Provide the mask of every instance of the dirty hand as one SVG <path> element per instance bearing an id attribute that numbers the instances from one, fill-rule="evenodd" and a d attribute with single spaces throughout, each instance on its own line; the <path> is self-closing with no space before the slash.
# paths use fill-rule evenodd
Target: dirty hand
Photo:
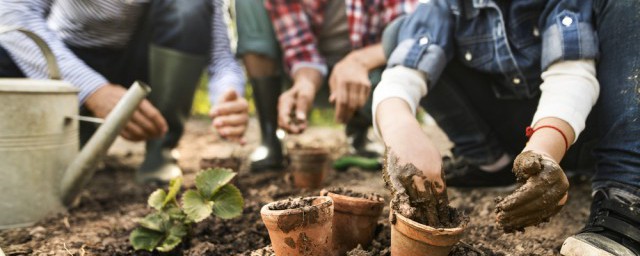
<path id="1" fill-rule="evenodd" d="M 241 144 L 245 143 L 243 136 L 247 128 L 248 120 L 248 102 L 244 97 L 240 97 L 235 90 L 231 89 L 222 94 L 218 101 L 217 105 L 211 108 L 209 115 L 212 119 L 212 124 L 222 138 L 237 142 Z"/>
<path id="2" fill-rule="evenodd" d="M 141 141 L 161 137 L 167 132 L 168 128 L 166 121 L 161 114 L 148 100 L 144 99 L 135 111 L 120 134 L 125 139 L 133 141 Z M 126 93 L 126 89 L 121 86 L 112 84 L 108 84 L 101 87 L 88 97 L 84 104 L 97 118 L 105 118 L 113 109 L 119 101 Z"/>
<path id="3" fill-rule="evenodd" d="M 521 231 L 526 227 L 534 225 L 547 221 L 552 216 L 559 212 L 566 202 L 568 194 L 569 183 L 561 167 L 553 160 L 549 157 L 532 151 L 526 151 L 518 155 L 514 162 L 513 170 L 520 182 L 524 182 L 524 184 L 507 197 L 499 201 L 496 210 L 498 224 L 502 227 L 505 232 Z"/>
<path id="4" fill-rule="evenodd" d="M 307 114 L 311 107 L 315 96 L 316 91 L 314 85 L 303 81 L 297 83 L 291 88 L 283 93 L 280 97 L 278 103 L 278 125 L 286 131 L 290 133 L 297 134 L 303 132 L 306 128 L 308 124 L 307 118 Z"/>
<path id="5" fill-rule="evenodd" d="M 358 109 L 364 106 L 371 92 L 371 83 L 368 76 L 368 69 L 361 63 L 355 60 L 353 57 L 347 56 L 336 64 L 329 79 L 329 84 L 331 92 L 329 99 L 331 103 L 335 104 L 336 109 L 335 116 L 336 121 L 343 123 L 347 123 L 351 119 Z"/>

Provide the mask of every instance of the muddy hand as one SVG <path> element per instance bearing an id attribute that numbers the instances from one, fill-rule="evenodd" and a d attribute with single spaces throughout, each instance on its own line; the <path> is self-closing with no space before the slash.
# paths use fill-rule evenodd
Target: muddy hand
<path id="1" fill-rule="evenodd" d="M 526 227 L 548 221 L 550 217 L 559 212 L 566 202 L 568 193 L 569 183 L 561 167 L 553 160 L 547 157 L 532 151 L 527 151 L 522 153 L 515 159 L 513 170 L 517 177 L 519 182 L 525 182 L 522 186 L 517 189 L 510 195 L 499 201 L 496 210 L 498 223 L 505 232 L 521 231 Z"/>
<path id="2" fill-rule="evenodd" d="M 394 153 L 387 149 L 383 171 L 384 178 L 387 188 L 391 190 L 392 194 L 392 206 L 395 211 L 411 219 L 436 227 L 448 226 L 450 224 L 449 207 L 449 203 L 444 183 L 442 179 L 432 181 L 428 179 L 412 164 L 400 165 L 397 157 Z"/>

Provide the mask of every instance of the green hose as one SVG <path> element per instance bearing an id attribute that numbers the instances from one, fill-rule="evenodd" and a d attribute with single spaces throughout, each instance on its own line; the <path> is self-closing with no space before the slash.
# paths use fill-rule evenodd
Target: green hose
<path id="1" fill-rule="evenodd" d="M 342 171 L 346 170 L 350 167 L 357 167 L 361 169 L 368 170 L 381 170 L 382 165 L 377 158 L 369 158 L 358 156 L 345 156 L 335 160 L 332 167 L 336 170 Z"/>

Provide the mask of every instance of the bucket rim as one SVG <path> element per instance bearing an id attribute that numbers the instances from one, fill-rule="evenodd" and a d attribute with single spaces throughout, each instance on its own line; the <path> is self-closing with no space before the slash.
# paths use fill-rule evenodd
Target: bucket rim
<path id="1" fill-rule="evenodd" d="M 0 78 L 0 92 L 37 93 L 71 93 L 76 94 L 80 91 L 78 89 L 67 82 L 58 80 L 35 79 L 21 78 Z"/>

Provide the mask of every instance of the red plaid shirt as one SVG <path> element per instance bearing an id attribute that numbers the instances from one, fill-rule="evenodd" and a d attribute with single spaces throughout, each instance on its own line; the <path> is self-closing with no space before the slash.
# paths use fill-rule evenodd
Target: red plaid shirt
<path id="1" fill-rule="evenodd" d="M 265 6 L 270 15 L 275 32 L 283 51 L 285 65 L 289 71 L 293 71 L 302 66 L 325 67 L 326 72 L 326 64 L 324 59 L 319 53 L 316 42 L 316 35 L 322 28 L 324 17 L 324 11 L 328 0 L 265 0 Z M 352 49 L 356 49 L 380 42 L 384 27 L 395 18 L 403 14 L 413 11 L 418 0 L 344 0 L 346 5 L 346 13 L 349 26 L 349 33 Z"/>

